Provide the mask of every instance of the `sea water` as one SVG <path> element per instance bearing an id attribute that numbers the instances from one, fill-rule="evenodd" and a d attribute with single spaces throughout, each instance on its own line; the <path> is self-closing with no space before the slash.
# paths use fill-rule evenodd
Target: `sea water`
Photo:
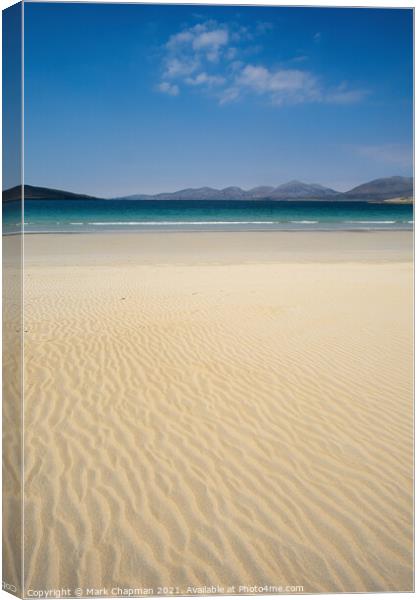
<path id="1" fill-rule="evenodd" d="M 24 233 L 49 232 L 81 233 L 86 232 L 161 230 L 166 231 L 183 230 L 375 230 L 411 229 L 413 225 L 413 206 L 409 204 L 392 204 L 361 201 L 242 201 L 174 201 L 104 200 L 27 200 L 23 209 Z M 22 218 L 18 203 L 12 202 L 3 205 L 4 231 L 13 234 L 18 228 Z"/>

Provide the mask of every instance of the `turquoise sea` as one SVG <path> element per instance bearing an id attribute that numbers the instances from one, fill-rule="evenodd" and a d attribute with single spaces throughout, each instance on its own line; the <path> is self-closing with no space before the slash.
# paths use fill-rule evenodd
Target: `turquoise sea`
<path id="1" fill-rule="evenodd" d="M 362 230 L 412 229 L 413 224 L 413 205 L 373 203 L 362 201 L 341 202 L 291 201 L 140 201 L 131 200 L 30 200 L 25 202 L 24 217 L 24 233 L 49 232 L 64 232 L 68 233 L 87 232 L 173 230 Z M 18 203 L 11 202 L 3 205 L 3 228 L 5 233 L 13 233 L 19 228 L 20 214 Z"/>

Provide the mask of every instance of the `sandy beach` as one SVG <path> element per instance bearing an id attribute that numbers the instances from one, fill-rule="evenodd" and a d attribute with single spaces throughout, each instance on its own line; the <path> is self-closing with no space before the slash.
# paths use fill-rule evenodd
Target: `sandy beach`
<path id="1" fill-rule="evenodd" d="M 70 588 L 133 588 L 148 594 L 161 586 L 174 587 L 173 593 L 201 593 L 204 586 L 221 586 L 225 592 L 256 591 L 252 586 L 270 586 L 302 592 L 412 591 L 412 234 L 397 232 L 284 233 L 277 232 L 30 235 L 25 237 L 25 571 L 26 589 Z"/>

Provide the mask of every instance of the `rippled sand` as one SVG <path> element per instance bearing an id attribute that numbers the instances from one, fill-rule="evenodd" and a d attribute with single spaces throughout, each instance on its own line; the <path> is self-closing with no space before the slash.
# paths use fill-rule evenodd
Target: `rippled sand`
<path id="1" fill-rule="evenodd" d="M 154 588 L 175 585 L 181 594 L 190 586 L 303 586 L 305 592 L 412 590 L 412 273 L 410 233 L 379 234 L 261 234 L 181 234 L 29 236 L 26 243 L 25 386 L 25 588 L 40 589 L 56 587 Z"/>

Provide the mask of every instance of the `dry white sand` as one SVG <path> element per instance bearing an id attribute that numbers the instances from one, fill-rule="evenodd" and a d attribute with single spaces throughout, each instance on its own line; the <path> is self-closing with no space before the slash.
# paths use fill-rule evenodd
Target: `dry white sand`
<path id="1" fill-rule="evenodd" d="M 182 594 L 190 586 L 278 586 L 303 586 L 305 592 L 412 590 L 412 242 L 410 233 L 255 233 L 58 235 L 28 235 L 26 243 L 25 366 L 25 574 L 27 590 L 57 587 L 154 588 L 171 585 Z"/>
<path id="2" fill-rule="evenodd" d="M 3 284 L 2 295 L 3 327 L 2 336 L 3 344 L 2 367 L 2 414 L 3 418 L 2 443 L 3 448 L 2 461 L 2 514 L 2 574 L 3 588 L 21 594 L 20 583 L 22 576 L 22 494 L 22 371 L 22 307 L 22 245 L 20 236 L 3 236 L 3 270 L 2 274 Z"/>

